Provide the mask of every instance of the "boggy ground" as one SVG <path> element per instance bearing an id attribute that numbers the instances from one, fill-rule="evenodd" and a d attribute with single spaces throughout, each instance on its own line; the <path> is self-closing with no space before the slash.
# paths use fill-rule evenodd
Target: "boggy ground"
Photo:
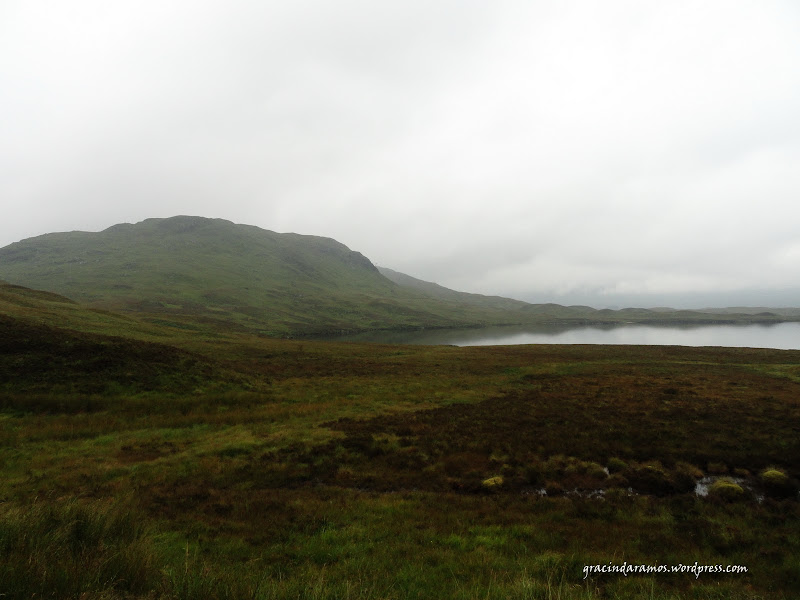
<path id="1" fill-rule="evenodd" d="M 800 595 L 800 510 L 796 492 L 800 468 L 800 352 L 652 347 L 550 346 L 467 348 L 348 345 L 233 337 L 205 340 L 188 335 L 171 341 L 178 353 L 136 343 L 131 362 L 106 366 L 93 378 L 96 360 L 70 364 L 70 378 L 83 382 L 78 389 L 27 368 L 3 382 L 0 444 L 0 591 L 8 598 L 790 598 Z M 746 565 L 748 573 L 596 575 L 584 579 L 584 565 L 647 564 Z M 46 364 L 49 345 L 0 352 L 5 374 L 14 374 L 14 364 Z M 706 475 L 735 477 L 700 498 L 694 494 L 695 481 Z M 163 357 L 157 377 L 141 377 L 150 350 Z M 127 346 L 110 340 L 81 338 L 82 343 L 115 343 L 117 361 Z M 191 378 L 180 375 L 190 364 Z"/>
<path id="2" fill-rule="evenodd" d="M 630 488 L 639 493 L 662 496 L 692 491 L 702 473 L 735 475 L 763 494 L 764 486 L 756 475 L 777 464 L 793 477 L 800 458 L 800 412 L 796 384 L 755 371 L 710 368 L 693 364 L 670 365 L 669 374 L 660 366 L 622 364 L 583 365 L 561 374 L 554 372 L 521 374 L 513 391 L 473 404 L 451 405 L 408 415 L 386 415 L 367 420 L 344 419 L 326 425 L 347 434 L 345 438 L 315 449 L 301 460 L 314 466 L 313 474 L 328 481 L 351 480 L 356 487 L 368 489 L 478 490 L 482 485 L 496 492 L 525 490 L 529 486 L 557 491 L 589 491 L 607 488 Z M 503 477 L 492 485 L 482 483 L 491 477 Z"/>

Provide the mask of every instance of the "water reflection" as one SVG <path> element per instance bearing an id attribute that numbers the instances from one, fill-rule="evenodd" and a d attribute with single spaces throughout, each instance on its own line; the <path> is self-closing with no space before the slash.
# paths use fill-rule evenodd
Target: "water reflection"
<path id="1" fill-rule="evenodd" d="M 426 330 L 395 332 L 379 331 L 324 338 L 331 340 L 395 344 L 475 346 L 484 345 L 547 344 L 617 344 L 650 345 L 717 346 L 789 349 L 800 349 L 800 322 L 772 324 L 722 325 L 704 325 L 700 326 L 682 325 L 659 326 L 655 325 L 595 325 L 578 327 L 563 325 L 542 325 L 534 327 L 495 327 L 455 330 Z"/>

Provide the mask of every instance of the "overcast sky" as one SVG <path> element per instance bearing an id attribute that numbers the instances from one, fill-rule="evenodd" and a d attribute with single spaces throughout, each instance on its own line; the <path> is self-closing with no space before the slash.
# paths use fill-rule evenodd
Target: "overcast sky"
<path id="1" fill-rule="evenodd" d="M 117 223 L 183 214 L 217 217 L 270 229 L 333 237 L 379 264 L 460 290 L 504 295 L 535 302 L 583 303 L 600 306 L 800 305 L 800 4 L 794 0 L 623 1 L 619 0 L 407 0 L 400 2 L 341 0 L 150 0 L 111 2 L 104 0 L 2 0 L 0 8 L 0 246 L 49 231 L 97 231 Z"/>

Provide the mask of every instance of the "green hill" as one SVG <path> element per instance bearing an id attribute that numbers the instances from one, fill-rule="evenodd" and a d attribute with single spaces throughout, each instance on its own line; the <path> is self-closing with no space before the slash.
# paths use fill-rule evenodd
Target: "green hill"
<path id="1" fill-rule="evenodd" d="M 192 326 L 203 324 L 228 329 L 240 327 L 277 335 L 383 328 L 472 326 L 493 323 L 519 323 L 521 316 L 508 313 L 507 307 L 525 304 L 512 301 L 485 304 L 464 302 L 459 298 L 440 298 L 397 284 L 383 276 L 368 259 L 333 239 L 289 233 L 279 233 L 217 219 L 181 216 L 165 219 L 149 219 L 140 223 L 116 225 L 99 233 L 75 232 L 49 234 L 21 241 L 0 249 L 0 277 L 19 285 L 52 291 L 93 307 L 116 311 L 144 313 L 161 324 Z"/>
<path id="2" fill-rule="evenodd" d="M 53 292 L 97 310 L 113 311 L 124 329 L 124 313 L 135 313 L 156 325 L 205 332 L 253 331 L 274 336 L 319 334 L 361 330 L 480 326 L 542 323 L 697 322 L 777 321 L 784 318 L 777 315 L 718 315 L 690 311 L 658 312 L 643 309 L 599 310 L 583 306 L 566 307 L 555 304 L 531 304 L 505 298 L 458 292 L 387 269 L 377 269 L 365 256 L 330 238 L 269 231 L 220 219 L 180 216 L 116 225 L 97 233 L 80 232 L 54 233 L 23 240 L 0 249 L 0 278 L 14 284 Z"/>

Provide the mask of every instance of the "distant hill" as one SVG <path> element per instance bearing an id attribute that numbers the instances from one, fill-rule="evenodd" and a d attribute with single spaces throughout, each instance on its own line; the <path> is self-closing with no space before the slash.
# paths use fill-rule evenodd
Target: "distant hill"
<path id="1" fill-rule="evenodd" d="M 488 296 L 455 291 L 434 283 L 421 280 L 385 267 L 377 267 L 380 272 L 395 283 L 434 298 L 485 307 L 501 309 L 515 315 L 521 324 L 537 324 L 544 323 L 573 325 L 635 323 L 663 324 L 668 323 L 708 324 L 742 322 L 770 322 L 800 318 L 800 309 L 704 309 L 699 311 L 675 309 L 666 307 L 652 308 L 597 309 L 584 305 L 565 306 L 553 303 L 533 304 L 497 296 Z"/>
<path id="2" fill-rule="evenodd" d="M 489 296 L 455 291 L 434 283 L 421 280 L 385 267 L 377 267 L 381 274 L 401 287 L 417 290 L 426 297 L 446 301 L 462 303 L 478 307 L 512 311 L 523 310 L 532 305 L 528 303 L 498 296 Z"/>
<path id="3" fill-rule="evenodd" d="M 643 309 L 599 310 L 581 306 L 565 307 L 554 304 L 532 304 L 505 298 L 458 292 L 384 268 L 378 270 L 367 257 L 330 238 L 269 231 L 220 219 L 181 216 L 164 219 L 148 219 L 136 224 L 119 224 L 97 233 L 80 232 L 54 233 L 23 240 L 0 249 L 0 278 L 14 284 L 52 292 L 97 309 L 137 314 L 158 325 L 210 331 L 254 330 L 269 335 L 290 336 L 361 330 L 475 326 L 553 322 L 581 324 L 627 322 L 734 322 L 738 320 L 772 321 L 784 318 L 778 315 L 718 315 L 688 311 L 656 312 Z"/>
<path id="4" fill-rule="evenodd" d="M 796 308 L 786 307 L 782 308 L 760 307 L 728 307 L 724 308 L 709 308 L 699 309 L 698 312 L 716 314 L 737 314 L 766 316 L 771 315 L 790 318 L 796 318 L 800 317 L 800 308 Z"/>

